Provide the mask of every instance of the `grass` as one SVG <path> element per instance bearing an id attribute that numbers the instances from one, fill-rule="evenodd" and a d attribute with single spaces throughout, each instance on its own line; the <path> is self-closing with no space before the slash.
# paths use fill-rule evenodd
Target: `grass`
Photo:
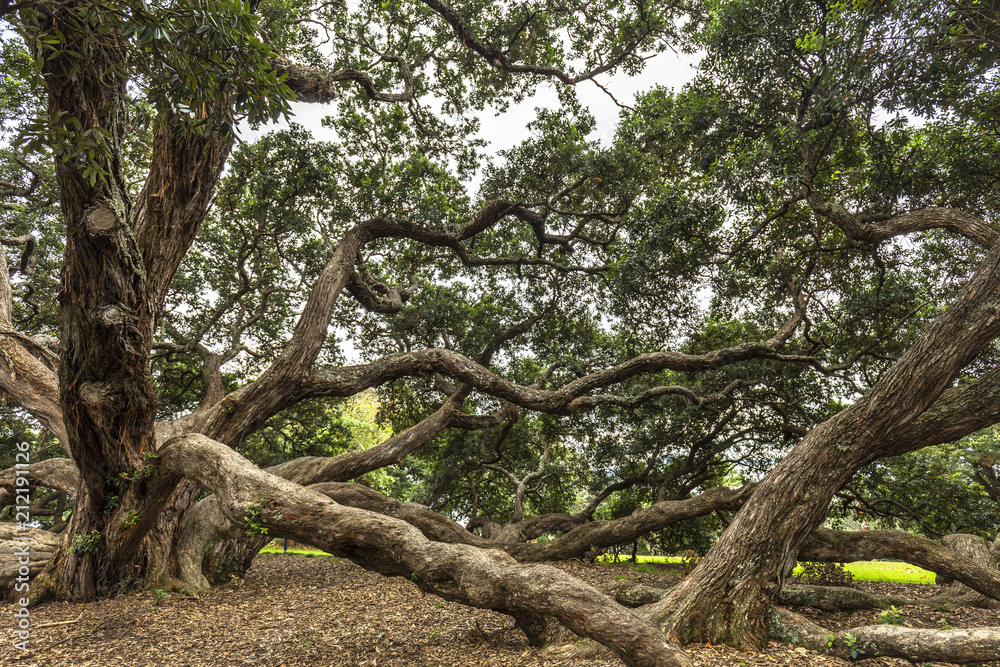
<path id="1" fill-rule="evenodd" d="M 325 557 L 332 558 L 336 561 L 339 561 L 340 559 L 326 552 L 319 550 L 293 549 L 291 547 L 286 553 L 309 557 Z M 269 545 L 261 549 L 260 553 L 275 554 L 281 554 L 285 553 L 282 547 L 276 547 Z"/>
<path id="2" fill-rule="evenodd" d="M 934 584 L 934 573 L 906 563 L 898 562 L 861 561 L 844 564 L 844 568 L 854 575 L 854 580 L 908 584 Z M 669 556 L 637 556 L 638 562 L 632 566 L 639 572 L 656 572 L 655 565 L 671 564 L 680 565 L 682 558 Z M 337 558 L 329 554 L 319 550 L 289 549 L 287 553 L 309 557 L 320 557 Z M 270 545 L 261 550 L 261 553 L 284 553 L 282 547 Z M 611 558 L 605 555 L 600 562 L 611 563 Z M 801 574 L 801 567 L 796 567 L 795 575 Z"/>
<path id="3" fill-rule="evenodd" d="M 928 584 L 933 585 L 935 581 L 935 574 L 911 564 L 899 562 L 861 561 L 857 562 L 844 564 L 844 568 L 852 573 L 856 580 L 908 584 Z"/>
<path id="4" fill-rule="evenodd" d="M 855 580 L 907 584 L 934 584 L 934 573 L 906 563 L 898 562 L 865 561 L 842 564 L 843 567 L 854 575 Z M 639 571 L 647 571 L 648 564 L 673 564 L 680 565 L 681 557 L 665 556 L 637 556 L 638 563 L 633 566 Z M 611 562 L 611 557 L 605 555 L 600 562 Z M 796 576 L 801 573 L 801 567 L 797 567 L 795 571 Z"/>

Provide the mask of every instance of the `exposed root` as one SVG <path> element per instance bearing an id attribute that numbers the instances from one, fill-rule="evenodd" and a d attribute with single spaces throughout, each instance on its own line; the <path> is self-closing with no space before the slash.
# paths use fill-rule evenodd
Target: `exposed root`
<path id="1" fill-rule="evenodd" d="M 936 629 L 916 629 L 884 624 L 854 627 L 843 631 L 832 632 L 798 614 L 783 608 L 775 607 L 769 620 L 769 634 L 772 639 L 792 644 L 825 654 L 851 660 L 885 657 L 903 658 L 916 662 L 945 662 L 959 664 L 986 662 L 1000 659 L 1000 627 L 940 630 Z"/>

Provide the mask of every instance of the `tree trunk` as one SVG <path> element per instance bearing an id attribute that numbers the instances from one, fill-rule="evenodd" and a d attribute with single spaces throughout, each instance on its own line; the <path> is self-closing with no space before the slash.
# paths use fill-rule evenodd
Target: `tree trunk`
<path id="1" fill-rule="evenodd" d="M 801 543 L 823 519 L 831 498 L 861 466 L 884 454 L 879 450 L 884 441 L 919 417 L 952 382 L 957 373 L 1000 333 L 1000 244 L 995 246 L 949 308 L 924 329 L 917 341 L 865 396 L 810 432 L 762 482 L 694 572 L 660 602 L 650 606 L 646 615 L 658 621 L 672 639 L 685 643 L 705 641 L 747 648 L 761 647 L 767 640 L 767 617 L 786 575 L 792 570 Z"/>
<path id="2" fill-rule="evenodd" d="M 953 534 L 945 536 L 942 540 L 944 545 L 959 554 L 965 561 L 996 572 L 1000 579 L 1000 573 L 996 570 L 997 564 L 984 540 L 976 535 L 966 534 Z M 953 577 L 949 577 L 951 582 L 947 589 L 935 597 L 962 606 L 969 606 L 982 607 L 994 609 L 1000 606 L 1000 600 L 982 594 L 959 581 L 955 581 Z M 966 566 L 963 570 L 970 569 Z"/>

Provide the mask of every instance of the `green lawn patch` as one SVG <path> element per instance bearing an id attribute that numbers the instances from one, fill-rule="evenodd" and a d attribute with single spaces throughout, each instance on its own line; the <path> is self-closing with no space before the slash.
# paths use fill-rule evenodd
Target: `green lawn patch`
<path id="1" fill-rule="evenodd" d="M 935 584 L 935 574 L 911 564 L 900 562 L 866 561 L 859 561 L 852 563 L 847 563 L 842 566 L 854 575 L 855 580 L 864 581 L 885 582 L 905 584 Z"/>
<path id="2" fill-rule="evenodd" d="M 291 549 L 287 550 L 287 554 L 299 555 L 309 557 L 328 557 L 339 561 L 339 558 L 320 550 Z M 285 553 L 282 547 L 266 546 L 259 553 L 278 554 L 283 554 Z"/>
<path id="3" fill-rule="evenodd" d="M 897 562 L 869 561 L 860 561 L 843 564 L 844 568 L 853 574 L 855 580 L 862 581 L 884 582 L 906 584 L 928 584 L 932 585 L 936 582 L 934 573 L 907 563 Z M 637 556 L 639 568 L 646 563 L 671 564 L 681 564 L 681 558 L 674 556 Z M 614 557 L 606 555 L 601 558 L 599 562 L 606 563 L 611 563 Z M 795 569 L 795 575 L 799 575 L 802 571 L 800 566 Z"/>

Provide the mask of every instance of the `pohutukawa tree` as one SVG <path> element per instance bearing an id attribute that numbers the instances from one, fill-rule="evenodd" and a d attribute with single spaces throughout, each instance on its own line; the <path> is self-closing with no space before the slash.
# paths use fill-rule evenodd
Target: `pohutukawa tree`
<path id="1" fill-rule="evenodd" d="M 230 573 L 241 574 L 270 537 L 294 537 L 388 575 L 405 575 L 436 595 L 510 614 L 533 644 L 552 636 L 550 619 L 609 647 L 632 665 L 687 665 L 679 645 L 699 640 L 755 647 L 774 634 L 842 654 L 822 630 L 776 607 L 796 555 L 844 560 L 871 553 L 914 559 L 998 600 L 1000 575 L 926 539 L 889 532 L 863 538 L 819 530 L 832 497 L 872 461 L 959 439 L 1000 421 L 1000 227 L 998 223 L 998 20 L 990 5 L 972 0 L 666 4 L 602 2 L 445 4 L 435 0 L 340 5 L 272 2 L 27 2 L 3 4 L 4 105 L 0 309 L 0 385 L 8 396 L 9 438 L 38 441 L 30 476 L 59 535 L 39 530 L 35 595 L 88 601 L 152 583 L 195 593 Z M 558 570 L 525 562 L 577 556 L 722 510 L 732 519 L 701 563 L 679 586 L 635 611 Z M 651 56 L 670 47 L 703 52 L 697 75 L 683 90 L 652 89 L 623 110 L 615 139 L 601 144 L 575 90 L 642 69 Z M 964 635 L 864 631 L 871 654 L 968 661 L 1000 656 L 1000 630 Z M 522 100 L 541 86 L 555 86 L 560 108 L 540 111 L 516 148 L 490 157 L 476 134 L 478 113 Z M 319 142 L 297 125 L 236 148 L 235 130 L 288 115 L 291 101 L 325 106 L 336 142 Z M 341 399 L 375 388 L 392 431 L 384 437 L 345 421 Z M 425 506 L 398 502 L 379 491 L 394 491 L 470 521 L 466 528 Z M 10 504 L 14 472 L 0 472 L 0 500 Z M 344 336 L 365 362 L 344 365 Z M 42 460 L 45 443 L 57 443 L 65 455 Z M 561 534 L 548 544 L 527 543 L 545 532 Z M 740 473 L 760 481 L 732 489 Z"/>

